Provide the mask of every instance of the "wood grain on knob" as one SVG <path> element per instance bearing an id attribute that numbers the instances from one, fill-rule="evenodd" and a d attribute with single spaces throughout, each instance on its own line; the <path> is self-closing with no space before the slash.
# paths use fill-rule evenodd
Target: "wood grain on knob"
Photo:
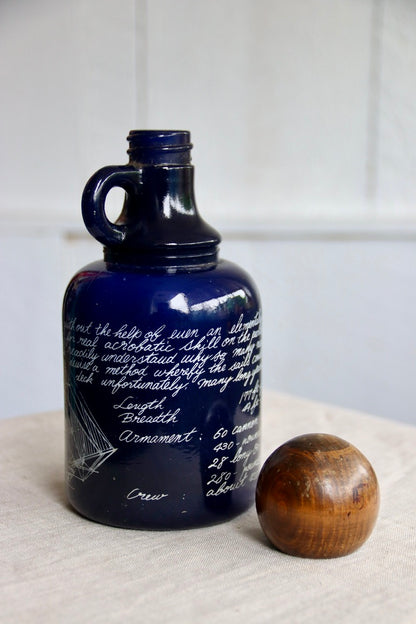
<path id="1" fill-rule="evenodd" d="M 292 439 L 275 450 L 265 462 L 258 478 L 256 493 L 256 507 L 262 529 L 271 542 L 280 550 L 288 554 L 313 558 L 326 558 L 347 555 L 361 546 L 370 535 L 375 524 L 379 507 L 379 490 L 376 475 L 370 463 L 356 447 L 338 437 L 326 434 L 306 434 Z"/>

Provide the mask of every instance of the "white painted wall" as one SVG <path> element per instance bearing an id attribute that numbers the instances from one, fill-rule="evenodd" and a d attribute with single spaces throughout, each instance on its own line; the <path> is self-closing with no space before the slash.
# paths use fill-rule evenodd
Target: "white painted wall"
<path id="1" fill-rule="evenodd" d="M 416 115 L 413 104 L 416 99 L 416 6 L 413 0 L 179 0 L 21 0 L 0 2 L 0 71 L 1 97 L 0 134 L 0 257 L 4 280 L 0 340 L 5 365 L 1 376 L 2 416 L 59 407 L 62 403 L 61 376 L 60 303 L 68 277 L 89 259 L 100 257 L 100 248 L 83 233 L 78 202 L 87 177 L 103 165 L 127 162 L 125 136 L 132 127 L 179 127 L 193 131 L 198 204 L 205 218 L 224 232 L 223 255 L 246 266 L 258 281 L 264 304 L 264 382 L 267 386 L 416 423 L 415 355 L 416 281 Z"/>

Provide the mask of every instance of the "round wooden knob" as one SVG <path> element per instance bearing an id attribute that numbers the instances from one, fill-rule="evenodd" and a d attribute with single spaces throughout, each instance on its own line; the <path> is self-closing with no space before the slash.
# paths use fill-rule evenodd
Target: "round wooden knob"
<path id="1" fill-rule="evenodd" d="M 370 535 L 375 524 L 379 507 L 379 490 L 376 475 L 370 463 L 358 449 L 343 439 L 327 434 L 306 434 L 291 439 L 273 452 L 263 466 L 258 479 L 256 493 L 256 507 L 261 526 L 266 536 L 279 550 L 292 555 L 314 558 L 326 558 L 347 555 L 361 546 Z"/>

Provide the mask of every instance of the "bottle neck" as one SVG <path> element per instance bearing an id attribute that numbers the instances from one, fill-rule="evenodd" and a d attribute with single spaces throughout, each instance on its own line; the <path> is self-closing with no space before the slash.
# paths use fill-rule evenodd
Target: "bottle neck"
<path id="1" fill-rule="evenodd" d="M 129 164 L 137 168 L 140 175 L 140 192 L 136 195 L 127 195 L 122 212 L 117 220 L 118 224 L 128 225 L 134 227 L 136 223 L 141 225 L 143 230 L 143 236 L 153 227 L 158 233 L 162 242 L 168 235 L 162 231 L 166 226 L 168 231 L 173 229 L 179 219 L 185 218 L 189 220 L 194 220 L 197 214 L 193 184 L 194 179 L 192 166 L 141 166 L 131 160 Z"/>
<path id="2" fill-rule="evenodd" d="M 140 190 L 134 194 L 127 194 L 122 212 L 116 223 L 126 227 L 126 235 L 122 246 L 105 248 L 105 259 L 109 261 L 160 267 L 175 267 L 184 266 L 205 268 L 216 264 L 220 238 L 217 232 L 205 223 L 199 215 L 194 196 L 194 170 L 192 165 L 143 165 L 135 161 L 131 153 L 130 165 L 137 169 L 140 176 Z"/>

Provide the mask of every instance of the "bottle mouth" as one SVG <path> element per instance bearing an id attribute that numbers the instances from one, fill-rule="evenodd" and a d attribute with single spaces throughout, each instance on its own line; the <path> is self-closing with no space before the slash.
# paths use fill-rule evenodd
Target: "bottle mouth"
<path id="1" fill-rule="evenodd" d="M 129 142 L 129 148 L 127 151 L 131 162 L 147 165 L 186 165 L 191 163 L 191 150 L 193 146 L 191 142 L 191 136 L 189 131 L 179 130 L 131 130 L 127 138 Z"/>

